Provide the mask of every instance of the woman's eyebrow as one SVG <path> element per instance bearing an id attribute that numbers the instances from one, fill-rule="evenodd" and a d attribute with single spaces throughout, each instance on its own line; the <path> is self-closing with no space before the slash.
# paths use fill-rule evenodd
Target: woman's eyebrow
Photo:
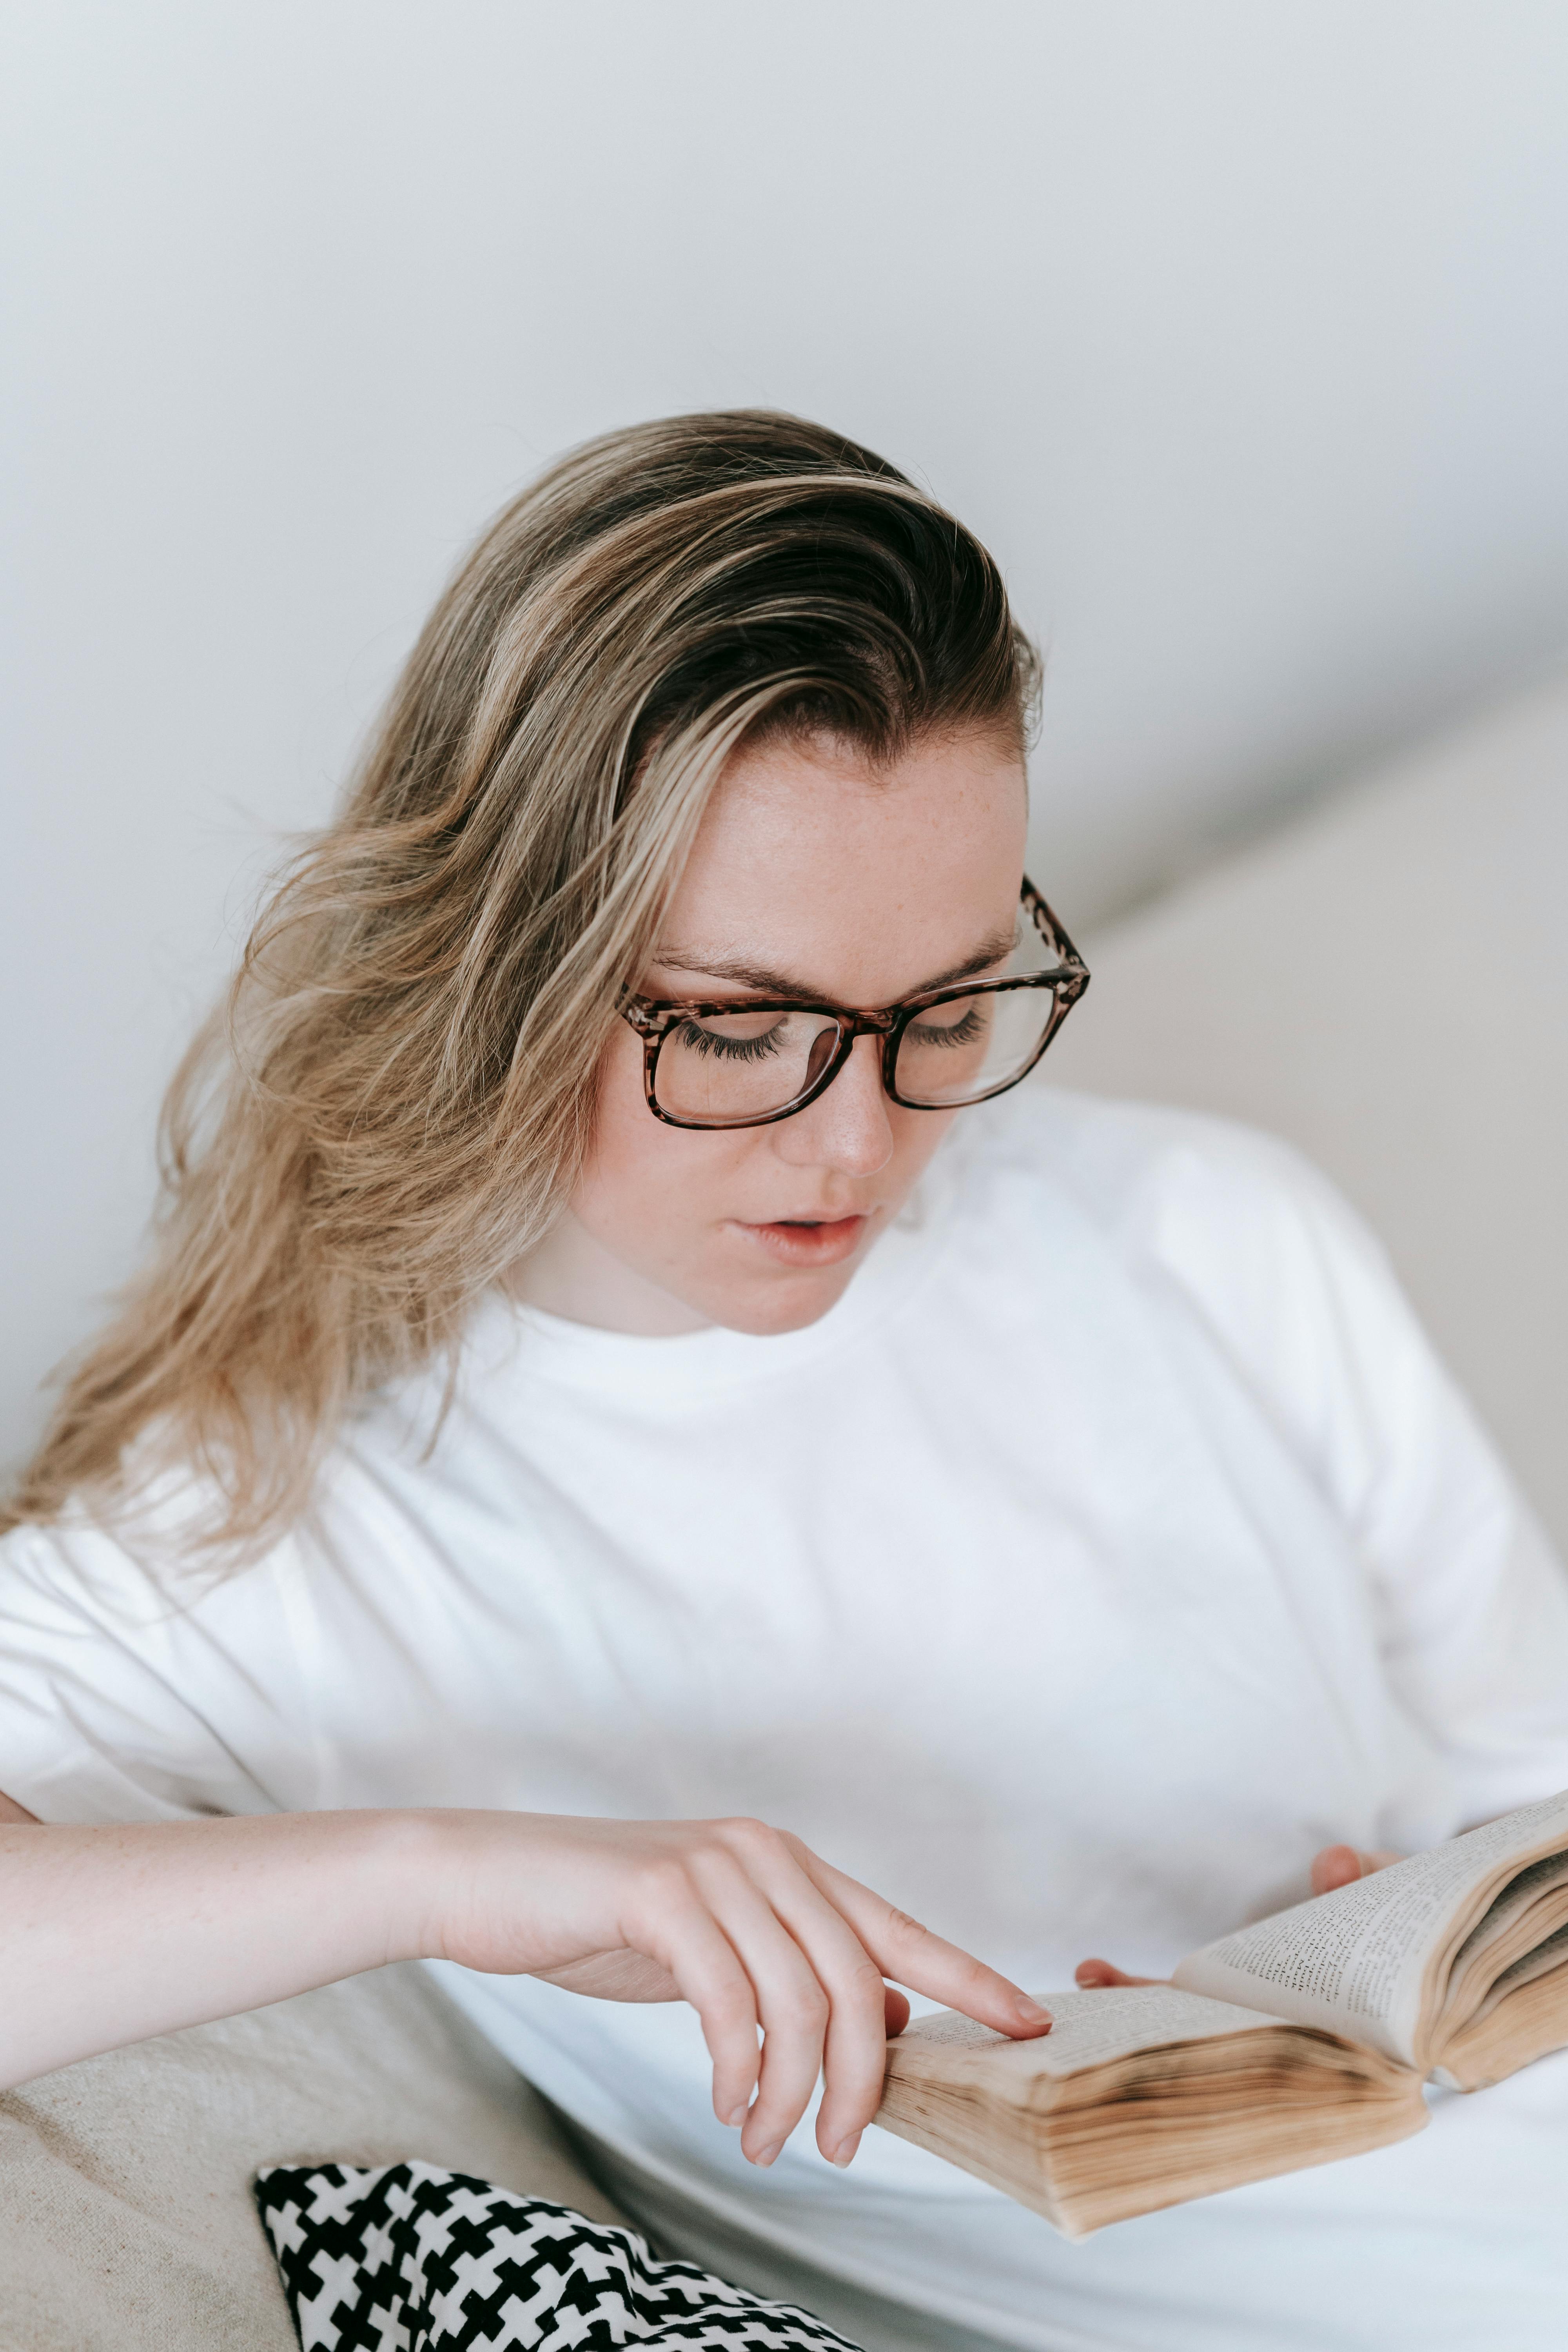
<path id="1" fill-rule="evenodd" d="M 833 1001 L 797 977 L 772 967 L 720 953 L 659 946 L 651 960 L 658 967 L 732 982 L 761 993 L 821 1003 Z M 1005 959 L 1014 950 L 1015 934 L 995 935 L 982 943 L 972 955 L 905 992 L 914 996 L 975 976 Z"/>

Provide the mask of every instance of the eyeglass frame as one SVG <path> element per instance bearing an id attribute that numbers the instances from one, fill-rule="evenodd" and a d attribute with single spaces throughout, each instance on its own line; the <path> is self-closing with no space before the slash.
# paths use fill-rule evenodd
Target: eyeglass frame
<path id="1" fill-rule="evenodd" d="M 885 1094 L 902 1108 L 929 1111 L 967 1108 L 993 1098 L 1021 1082 L 1035 1068 L 1090 980 L 1089 970 L 1041 893 L 1024 877 L 1019 899 L 1058 963 L 1038 973 L 949 983 L 868 1013 L 805 999 L 660 1000 L 624 990 L 617 1010 L 644 1043 L 644 1095 L 650 1112 L 664 1123 L 689 1131 L 729 1131 L 776 1123 L 799 1113 L 821 1097 L 846 1066 L 860 1035 L 882 1036 L 881 1076 Z M 821 1074 L 792 1102 L 764 1114 L 723 1120 L 685 1119 L 661 1107 L 654 1087 L 657 1065 L 664 1042 L 681 1020 L 717 1018 L 740 1013 L 810 1013 L 833 1021 L 839 1032 L 837 1047 Z M 915 1103 L 900 1095 L 893 1081 L 897 1057 L 905 1029 L 918 1013 L 959 998 L 1048 987 L 1053 992 L 1053 1010 L 1036 1049 L 1023 1068 L 999 1084 L 956 1104 Z"/>

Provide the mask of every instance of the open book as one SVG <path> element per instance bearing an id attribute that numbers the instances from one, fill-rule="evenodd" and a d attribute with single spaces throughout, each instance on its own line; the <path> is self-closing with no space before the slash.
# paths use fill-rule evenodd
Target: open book
<path id="1" fill-rule="evenodd" d="M 1568 2042 L 1568 1793 L 1524 1808 L 1428 1852 L 1237 1931 L 1182 1961 L 1171 1985 L 1042 1993 L 1057 2021 L 1045 2038 L 1016 2042 L 949 2011 L 920 2021 L 889 2043 L 880 2124 L 1032 2206 L 1071 2238 L 1120 2220 L 1255 2179 L 1393 2143 L 1424 2126 L 1426 2076 L 1463 2090 L 1479 2089 Z"/>

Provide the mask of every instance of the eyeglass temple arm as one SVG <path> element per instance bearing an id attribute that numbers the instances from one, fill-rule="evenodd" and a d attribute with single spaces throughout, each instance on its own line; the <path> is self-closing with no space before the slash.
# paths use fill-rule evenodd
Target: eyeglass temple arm
<path id="1" fill-rule="evenodd" d="M 1023 878 L 1021 898 L 1027 907 L 1037 929 L 1072 972 L 1078 993 L 1087 985 L 1089 978 L 1089 968 L 1058 919 L 1042 894 L 1026 875 Z"/>

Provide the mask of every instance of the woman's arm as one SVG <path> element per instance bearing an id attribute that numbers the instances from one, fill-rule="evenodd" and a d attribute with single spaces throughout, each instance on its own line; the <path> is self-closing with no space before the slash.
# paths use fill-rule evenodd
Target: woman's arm
<path id="1" fill-rule="evenodd" d="M 46 1826 L 7 1803 L 0 1832 L 5 1929 L 0 1952 L 0 2084 L 16 2084 L 79 2058 L 178 2027 L 246 2011 L 396 1959 L 438 1956 L 486 1971 L 536 1974 L 582 1992 L 630 2000 L 687 1999 L 698 2011 L 713 2064 L 715 2113 L 742 2129 L 742 2149 L 754 2163 L 770 2164 L 826 2074 L 816 2136 L 825 2157 L 847 2164 L 880 2099 L 887 2036 L 908 2014 L 885 1976 L 1019 2039 L 1046 2031 L 1047 2014 L 1000 1975 L 929 1932 L 788 1836 L 756 1822 L 639 1822 L 470 1811 L 360 1811 L 83 1828 Z"/>
<path id="2" fill-rule="evenodd" d="M 1568 1578 L 1412 1312 L 1381 1246 L 1324 1178 L 1289 1150 L 1258 1135 L 1193 1121 L 1192 1143 L 1152 1193 L 1141 1245 L 1184 1288 L 1332 1510 L 1363 1565 L 1388 1686 L 1441 1759 L 1440 1771 L 1408 1778 L 1379 1826 L 1391 1843 L 1417 1850 L 1452 1832 L 1457 1820 L 1485 1821 L 1568 1785 Z"/>

